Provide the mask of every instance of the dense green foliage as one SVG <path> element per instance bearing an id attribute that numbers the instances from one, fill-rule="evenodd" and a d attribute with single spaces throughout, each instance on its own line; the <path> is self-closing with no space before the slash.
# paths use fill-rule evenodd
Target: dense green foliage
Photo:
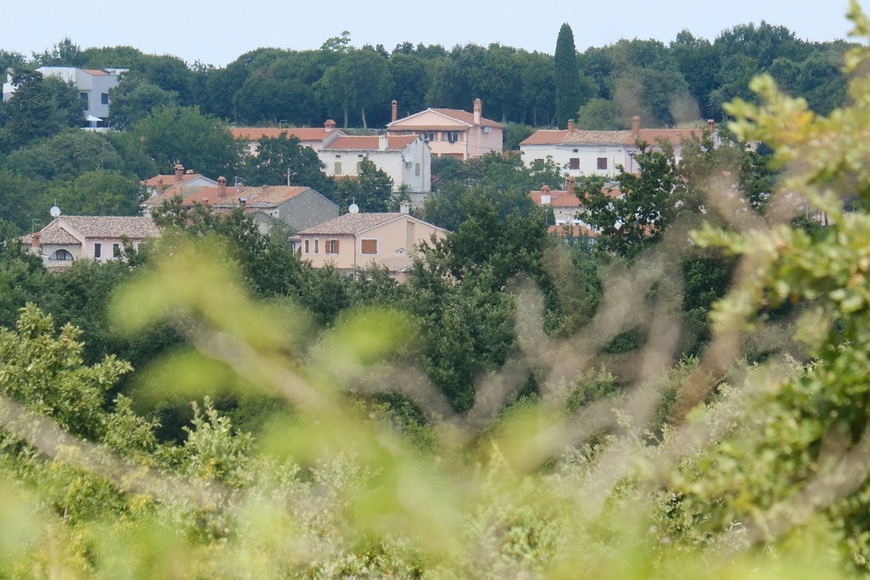
<path id="1" fill-rule="evenodd" d="M 599 180 L 581 180 L 576 191 L 587 202 L 581 217 L 599 230 L 595 240 L 548 237 L 545 214 L 529 202 L 528 188 L 562 184 L 558 170 L 548 165 L 527 170 L 511 156 L 440 162 L 438 188 L 423 210 L 427 219 L 451 224 L 452 234 L 424 249 L 407 283 L 399 285 L 375 266 L 346 276 L 331 268 L 313 270 L 278 239 L 265 238 L 241 211 L 222 216 L 169 203 L 156 215 L 163 236 L 120 262 L 85 263 L 51 275 L 11 240 L 17 225 L 0 221 L 6 243 L 0 247 L 0 487 L 0 548 L 0 575 L 66 577 L 514 577 L 697 578 L 715 572 L 726 577 L 838 578 L 867 575 L 870 558 L 868 396 L 870 365 L 870 227 L 866 133 L 870 130 L 869 48 L 847 52 L 850 103 L 826 116 L 812 112 L 806 100 L 787 96 L 769 75 L 752 81 L 753 103 L 737 99 L 726 107 L 735 120 L 716 144 L 708 133 L 684 144 L 682 159 L 641 146 L 638 174 L 618 174 L 619 199 L 608 196 Z M 799 46 L 787 32 L 764 25 L 742 31 L 749 38 L 771 33 L 750 58 L 773 64 L 777 49 Z M 328 40 L 322 51 L 334 66 L 350 49 L 346 35 Z M 625 43 L 623 55 L 641 47 L 667 81 L 657 43 Z M 86 52 L 64 42 L 40 59 L 88 59 Z M 849 11 L 859 37 L 870 42 L 870 22 L 853 1 Z M 179 63 L 169 58 L 155 61 L 148 78 L 173 77 Z M 47 153 L 62 143 L 91 152 L 92 142 L 65 137 L 41 142 Z M 73 177 L 84 186 L 120 173 L 89 171 Z M 27 186 L 17 169 L 0 171 L 0 183 Z M 250 60 L 275 61 L 281 51 L 261 51 Z M 445 59 L 444 78 L 466 81 Z M 300 153 L 285 139 L 275 157 Z M 747 142 L 764 143 L 772 154 L 760 155 Z M 51 171 L 75 165 L 58 156 Z M 15 164 L 41 167 L 22 155 Z"/>

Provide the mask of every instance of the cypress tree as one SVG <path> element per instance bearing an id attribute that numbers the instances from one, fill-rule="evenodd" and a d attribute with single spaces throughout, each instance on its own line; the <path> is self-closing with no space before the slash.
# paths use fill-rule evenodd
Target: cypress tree
<path id="1" fill-rule="evenodd" d="M 561 27 L 558 36 L 554 56 L 556 93 L 555 91 L 556 119 L 558 127 L 562 128 L 566 126 L 568 119 L 574 118 L 580 106 L 580 79 L 573 33 L 568 23 L 564 23 Z"/>

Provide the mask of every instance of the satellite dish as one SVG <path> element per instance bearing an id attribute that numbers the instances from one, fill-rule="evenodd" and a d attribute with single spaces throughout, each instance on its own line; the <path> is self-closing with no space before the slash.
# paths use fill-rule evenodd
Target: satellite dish
<path id="1" fill-rule="evenodd" d="M 357 204 L 353 203 L 348 208 L 349 213 L 355 214 L 359 212 L 359 207 Z"/>
<path id="2" fill-rule="evenodd" d="M 59 207 L 55 205 L 50 208 L 50 214 L 53 218 L 57 218 L 61 215 L 61 211 Z"/>
<path id="3" fill-rule="evenodd" d="M 409 153 L 402 156 L 404 157 L 404 161 L 409 164 L 413 162 L 413 155 Z"/>

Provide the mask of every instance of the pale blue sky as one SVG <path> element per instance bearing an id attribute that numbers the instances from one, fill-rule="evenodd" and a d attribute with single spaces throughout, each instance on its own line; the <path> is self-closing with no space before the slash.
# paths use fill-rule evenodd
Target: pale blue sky
<path id="1" fill-rule="evenodd" d="M 497 2 L 448 0 L 420 1 L 398 0 L 259 0 L 239 1 L 217 0 L 121 0 L 115 3 L 60 0 L 6 0 L 0 13 L 0 48 L 26 54 L 41 52 L 68 35 L 80 47 L 130 45 L 147 53 L 176 55 L 187 61 L 223 66 L 245 52 L 264 46 L 298 50 L 318 48 L 326 39 L 348 29 L 354 46 L 381 43 L 389 50 L 402 41 L 452 46 L 471 42 L 484 45 L 494 42 L 525 49 L 553 53 L 558 29 L 564 21 L 572 25 L 578 50 L 609 44 L 623 38 L 652 38 L 669 43 L 682 28 L 712 41 L 721 31 L 738 24 L 767 22 L 788 27 L 803 39 L 822 41 L 846 37 L 851 25 L 845 18 L 847 0 L 617 0 L 532 1 L 504 0 Z"/>

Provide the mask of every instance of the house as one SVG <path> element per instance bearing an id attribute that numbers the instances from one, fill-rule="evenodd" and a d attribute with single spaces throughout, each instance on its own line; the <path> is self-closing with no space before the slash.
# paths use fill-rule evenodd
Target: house
<path id="1" fill-rule="evenodd" d="M 500 123 L 482 117 L 482 100 L 475 99 L 472 113 L 458 109 L 430 108 L 401 119 L 397 119 L 397 102 L 392 100 L 392 121 L 386 125 L 387 136 L 398 136 L 419 135 L 429 146 L 433 156 L 453 156 L 463 160 L 484 155 L 492 151 L 503 152 L 503 127 Z"/>
<path id="2" fill-rule="evenodd" d="M 402 282 L 407 279 L 420 245 L 429 243 L 433 236 L 442 239 L 448 234 L 443 229 L 409 215 L 409 204 L 405 201 L 399 213 L 350 213 L 301 232 L 291 240 L 300 256 L 318 268 L 331 264 L 340 270 L 349 273 L 373 264 L 387 267 L 393 277 Z"/>
<path id="3" fill-rule="evenodd" d="M 392 179 L 394 193 L 404 188 L 410 194 L 425 194 L 431 192 L 431 150 L 421 137 L 416 135 L 398 136 L 378 135 L 380 136 L 341 136 L 333 140 L 317 154 L 324 163 L 327 176 L 339 177 L 356 177 L 358 173 L 358 162 L 366 157 Z"/>
<path id="4" fill-rule="evenodd" d="M 58 77 L 64 81 L 72 83 L 78 89 L 80 97 L 87 103 L 86 113 L 89 124 L 93 127 L 106 127 L 106 120 L 109 114 L 109 90 L 117 86 L 119 81 L 119 75 L 127 69 L 82 69 L 71 67 L 46 66 L 35 69 L 45 76 Z M 9 77 L 8 82 L 3 85 L 3 101 L 7 101 L 14 94 L 15 88 Z"/>
<path id="5" fill-rule="evenodd" d="M 582 206 L 582 202 L 575 192 L 575 177 L 568 176 L 565 190 L 553 190 L 547 185 L 542 186 L 540 190 L 529 192 L 533 202 L 540 207 L 552 209 L 556 225 L 551 225 L 549 229 L 550 233 L 555 233 L 559 235 L 565 235 L 566 227 L 570 226 L 575 238 L 580 233 L 587 236 L 595 236 L 594 231 L 592 227 L 577 217 Z M 620 197 L 622 194 L 615 183 L 609 183 L 603 190 L 605 194 L 611 197 Z"/>
<path id="6" fill-rule="evenodd" d="M 145 188 L 148 198 L 158 196 L 172 190 L 173 195 L 177 193 L 184 197 L 185 191 L 189 193 L 201 187 L 217 186 L 217 181 L 196 173 L 189 169 L 186 172 L 182 165 L 178 164 L 174 167 L 174 175 L 158 175 L 140 182 Z"/>
<path id="7" fill-rule="evenodd" d="M 44 265 L 50 270 L 59 270 L 70 266 L 75 260 L 88 259 L 103 262 L 118 258 L 125 243 L 132 244 L 136 250 L 144 240 L 160 236 L 160 232 L 150 217 L 84 216 L 59 216 L 38 232 L 20 238 L 21 243 L 31 252 L 41 256 Z"/>
<path id="8" fill-rule="evenodd" d="M 575 129 L 573 120 L 569 120 L 567 130 L 539 130 L 520 143 L 520 149 L 525 163 L 530 166 L 544 162 L 549 156 L 571 176 L 590 175 L 612 176 L 617 174 L 620 166 L 630 174 L 639 170 L 634 158 L 639 151 L 637 141 L 645 142 L 653 149 L 660 149 L 658 144 L 663 140 L 668 142 L 673 146 L 676 159 L 679 160 L 682 148 L 682 140 L 695 134 L 700 135 L 701 129 L 640 129 L 640 117 L 634 117 L 631 130 L 610 131 L 582 130 Z M 708 121 L 708 128 L 715 132 L 715 127 L 712 121 Z"/>
<path id="9" fill-rule="evenodd" d="M 266 234 L 275 220 L 282 222 L 295 231 L 307 229 L 339 216 L 339 209 L 337 205 L 313 189 L 303 186 L 294 186 L 228 187 L 224 177 L 219 177 L 216 185 L 189 189 L 182 199 L 183 206 L 190 207 L 197 203 L 209 206 L 214 212 L 227 212 L 239 207 L 251 215 L 259 225 L 261 231 Z M 150 198 L 142 205 L 148 212 L 179 195 L 178 191 L 171 189 L 161 195 Z"/>
<path id="10" fill-rule="evenodd" d="M 245 152 L 256 157 L 260 139 L 277 138 L 282 135 L 288 138 L 295 137 L 299 139 L 301 145 L 310 147 L 319 152 L 335 138 L 346 135 L 343 131 L 337 129 L 335 121 L 329 119 L 325 123 L 323 128 L 265 128 L 235 127 L 230 129 L 234 139 L 245 141 Z"/>

